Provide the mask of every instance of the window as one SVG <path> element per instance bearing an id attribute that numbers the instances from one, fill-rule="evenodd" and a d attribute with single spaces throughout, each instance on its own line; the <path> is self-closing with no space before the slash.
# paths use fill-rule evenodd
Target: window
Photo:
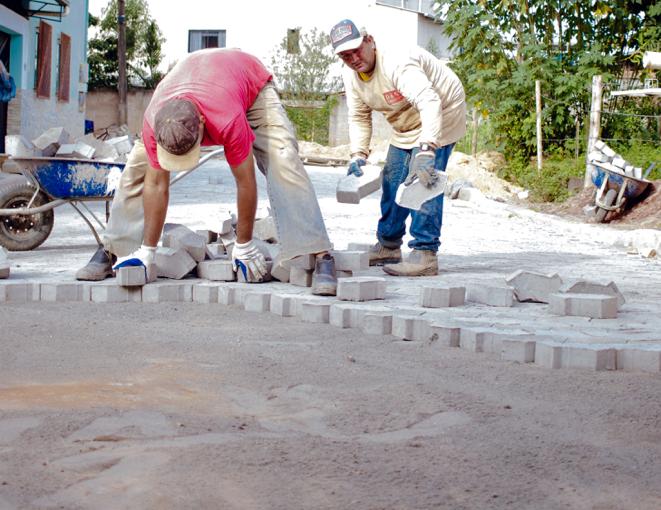
<path id="1" fill-rule="evenodd" d="M 71 49 L 71 37 L 63 33 L 60 36 L 59 62 L 57 94 L 58 101 L 68 102 L 70 98 L 70 71 Z"/>
<path id="2" fill-rule="evenodd" d="M 188 53 L 202 49 L 209 48 L 222 48 L 226 47 L 226 30 L 189 30 Z"/>
<path id="3" fill-rule="evenodd" d="M 292 29 L 287 29 L 287 54 L 300 54 L 300 43 L 299 45 L 300 37 L 300 28 L 296 28 Z"/>
<path id="4" fill-rule="evenodd" d="M 50 98 L 51 78 L 52 28 L 48 23 L 41 21 L 38 30 L 37 58 L 35 88 L 37 97 L 46 98 Z"/>

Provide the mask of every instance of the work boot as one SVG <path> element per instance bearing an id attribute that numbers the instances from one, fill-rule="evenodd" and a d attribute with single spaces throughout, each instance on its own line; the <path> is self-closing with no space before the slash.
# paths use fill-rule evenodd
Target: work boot
<path id="1" fill-rule="evenodd" d="M 335 296 L 337 289 L 337 279 L 334 258 L 328 253 L 320 257 L 316 257 L 315 268 L 312 280 L 312 294 L 326 296 Z"/>
<path id="2" fill-rule="evenodd" d="M 401 248 L 390 248 L 384 247 L 379 241 L 369 249 L 369 266 L 380 266 L 389 263 L 397 263 L 402 261 Z"/>
<path id="3" fill-rule="evenodd" d="M 383 270 L 387 273 L 394 276 L 430 276 L 438 274 L 438 263 L 436 253 L 429 250 L 413 250 L 409 255 L 406 261 L 395 264 L 383 266 Z"/>
<path id="4" fill-rule="evenodd" d="M 112 267 L 115 257 L 105 250 L 103 246 L 100 246 L 87 264 L 87 265 L 77 271 L 76 276 L 76 280 L 89 281 L 100 281 L 113 276 L 114 274 Z"/>

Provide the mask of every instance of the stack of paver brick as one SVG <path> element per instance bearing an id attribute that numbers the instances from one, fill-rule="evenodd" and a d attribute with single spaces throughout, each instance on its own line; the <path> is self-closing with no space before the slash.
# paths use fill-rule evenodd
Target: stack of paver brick
<path id="1" fill-rule="evenodd" d="M 594 145 L 588 156 L 588 160 L 592 163 L 596 163 L 600 166 L 611 169 L 613 171 L 638 179 L 642 179 L 642 168 L 636 167 L 628 162 L 602 141 L 598 140 Z"/>
<path id="2" fill-rule="evenodd" d="M 131 151 L 133 144 L 130 135 L 126 134 L 108 139 L 104 141 L 98 139 L 91 133 L 75 139 L 62 127 L 55 127 L 47 130 L 38 137 L 31 141 L 20 135 L 6 135 L 5 140 L 6 152 L 16 158 L 51 157 L 66 159 L 91 159 L 108 162 L 125 162 L 127 154 Z"/>

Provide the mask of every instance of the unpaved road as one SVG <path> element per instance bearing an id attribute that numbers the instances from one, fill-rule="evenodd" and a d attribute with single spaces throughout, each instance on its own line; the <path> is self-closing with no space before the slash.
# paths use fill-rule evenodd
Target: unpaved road
<path id="1" fill-rule="evenodd" d="M 0 306 L 0 509 L 402 509 L 661 509 L 661 379 L 658 375 L 549 369 L 503 362 L 487 355 L 344 330 L 216 305 L 49 304 L 39 303 Z"/>

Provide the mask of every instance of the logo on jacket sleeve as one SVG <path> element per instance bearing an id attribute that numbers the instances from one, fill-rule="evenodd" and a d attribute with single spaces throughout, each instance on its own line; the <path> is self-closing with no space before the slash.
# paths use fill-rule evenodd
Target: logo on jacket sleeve
<path id="1" fill-rule="evenodd" d="M 405 100 L 404 96 L 397 90 L 391 90 L 393 91 L 388 91 L 383 93 L 384 98 L 388 105 L 393 105 Z"/>

